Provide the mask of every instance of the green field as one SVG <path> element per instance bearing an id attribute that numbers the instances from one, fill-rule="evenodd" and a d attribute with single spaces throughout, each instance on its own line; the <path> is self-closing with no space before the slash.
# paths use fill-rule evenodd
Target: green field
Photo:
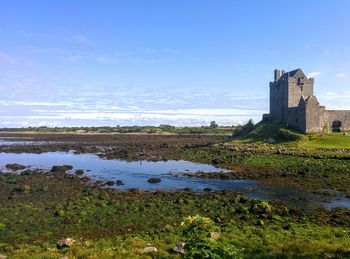
<path id="1" fill-rule="evenodd" d="M 331 133 L 333 134 L 328 134 L 316 136 L 313 140 L 313 138 L 311 135 L 311 140 L 299 144 L 300 147 L 309 148 L 350 148 L 350 136 L 341 134 L 342 133 Z"/>

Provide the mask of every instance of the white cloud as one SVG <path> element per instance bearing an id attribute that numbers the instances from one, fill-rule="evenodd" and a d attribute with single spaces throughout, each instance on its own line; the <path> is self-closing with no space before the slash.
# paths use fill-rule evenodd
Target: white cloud
<path id="1" fill-rule="evenodd" d="M 311 78 L 319 77 L 322 73 L 317 71 L 316 72 L 312 72 L 308 74 L 307 73 L 308 78 L 312 77 Z"/>
<path id="2" fill-rule="evenodd" d="M 93 42 L 85 36 L 81 35 L 74 35 L 72 38 L 74 42 L 84 44 L 90 44 Z"/>
<path id="3" fill-rule="evenodd" d="M 8 54 L 4 52 L 0 52 L 0 61 L 7 63 L 14 64 L 18 63 L 18 58 L 15 57 Z"/>
<path id="4" fill-rule="evenodd" d="M 119 59 L 118 59 L 113 56 L 98 56 L 97 58 L 96 56 L 96 61 L 101 62 L 99 63 L 104 63 L 117 64 L 119 61 Z"/>
<path id="5" fill-rule="evenodd" d="M 63 60 L 66 61 L 73 62 L 77 62 L 82 60 L 86 58 L 87 57 L 85 57 L 81 55 L 69 55 L 71 56 L 64 57 Z"/>
<path id="6" fill-rule="evenodd" d="M 337 73 L 334 75 L 338 78 L 345 78 L 347 75 L 344 73 Z"/>

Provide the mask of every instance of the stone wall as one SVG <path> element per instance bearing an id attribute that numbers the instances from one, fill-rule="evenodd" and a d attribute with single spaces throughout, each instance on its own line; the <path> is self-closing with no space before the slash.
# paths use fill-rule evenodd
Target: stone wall
<path id="1" fill-rule="evenodd" d="M 333 123 L 338 121 L 341 123 L 340 130 L 342 131 L 346 131 L 350 130 L 350 110 L 326 110 L 325 109 L 323 118 L 321 122 L 323 125 L 324 129 L 330 132 L 331 132 L 333 127 Z"/>
<path id="2" fill-rule="evenodd" d="M 288 107 L 297 107 L 302 96 L 311 96 L 313 95 L 314 87 L 314 79 L 312 78 L 308 79 L 304 74 L 304 73 L 300 71 L 299 70 L 294 77 L 289 77 L 288 80 Z"/>

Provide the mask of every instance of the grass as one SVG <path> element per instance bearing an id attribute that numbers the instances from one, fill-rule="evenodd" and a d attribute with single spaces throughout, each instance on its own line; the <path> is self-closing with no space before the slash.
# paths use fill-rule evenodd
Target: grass
<path id="1" fill-rule="evenodd" d="M 350 137 L 349 135 L 345 135 L 341 133 L 333 133 L 329 134 L 315 135 L 310 135 L 310 140 L 305 142 L 300 143 L 299 146 L 305 148 L 341 148 L 350 149 Z"/>
<path id="2" fill-rule="evenodd" d="M 287 128 L 280 124 L 262 122 L 250 127 L 246 125 L 241 128 L 238 127 L 234 133 L 234 137 L 230 140 L 234 142 L 257 143 L 265 142 L 269 139 L 273 139 L 274 142 L 279 144 L 284 143 L 291 143 L 303 141 L 307 140 L 307 136 L 303 134 L 299 133 Z"/>
<path id="3" fill-rule="evenodd" d="M 205 237 L 211 233 L 204 233 L 199 242 L 209 242 L 202 245 L 209 248 L 215 244 L 213 251 L 219 247 L 226 247 L 226 252 L 240 251 L 244 258 L 317 258 L 327 253 L 338 258 L 345 258 L 350 255 L 349 235 L 350 231 L 350 215 L 346 210 L 336 209 L 329 211 L 321 209 L 305 213 L 294 207 L 252 199 L 232 192 L 226 192 L 202 194 L 195 194 L 188 192 L 143 192 L 135 190 L 121 192 L 84 185 L 77 176 L 73 176 L 62 173 L 27 173 L 23 175 L 13 174 L 0 174 L 0 216 L 0 254 L 8 255 L 12 258 L 59 258 L 65 255 L 71 258 L 176 258 L 180 256 L 172 251 L 174 247 L 180 241 L 191 243 L 193 237 L 195 241 L 197 231 L 186 235 L 186 229 L 181 223 L 190 215 L 200 215 L 208 218 L 212 222 L 214 230 L 220 232 L 220 237 L 216 242 Z M 70 237 L 77 241 L 70 249 L 57 249 L 56 244 L 59 239 Z M 156 246 L 159 252 L 151 254 L 144 254 L 143 249 L 148 246 Z M 17 186 L 31 186 L 27 193 Z M 192 243 L 197 250 L 202 244 Z"/>

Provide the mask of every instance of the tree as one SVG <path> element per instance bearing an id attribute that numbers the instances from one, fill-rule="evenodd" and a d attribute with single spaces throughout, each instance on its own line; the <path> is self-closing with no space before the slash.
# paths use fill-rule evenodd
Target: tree
<path id="1" fill-rule="evenodd" d="M 210 127 L 215 128 L 219 127 L 218 126 L 218 125 L 215 121 L 211 121 L 210 123 Z"/>

